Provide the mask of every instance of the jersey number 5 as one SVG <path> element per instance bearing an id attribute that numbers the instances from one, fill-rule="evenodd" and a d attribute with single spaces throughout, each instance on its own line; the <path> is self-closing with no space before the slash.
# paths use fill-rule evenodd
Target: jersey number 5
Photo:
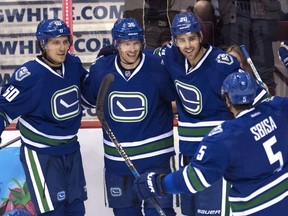
<path id="1" fill-rule="evenodd" d="M 268 158 L 271 165 L 276 162 L 279 161 L 280 165 L 280 167 L 274 171 L 279 172 L 282 168 L 284 164 L 283 159 L 283 157 L 281 151 L 279 151 L 276 153 L 273 152 L 272 147 L 273 145 L 277 143 L 277 140 L 275 136 L 272 137 L 263 143 L 263 146 L 267 155 Z"/>
<path id="2" fill-rule="evenodd" d="M 196 159 L 200 161 L 203 159 L 205 152 L 205 151 L 207 148 L 207 146 L 202 145 L 200 149 L 199 150 L 198 155 L 197 153 Z"/>

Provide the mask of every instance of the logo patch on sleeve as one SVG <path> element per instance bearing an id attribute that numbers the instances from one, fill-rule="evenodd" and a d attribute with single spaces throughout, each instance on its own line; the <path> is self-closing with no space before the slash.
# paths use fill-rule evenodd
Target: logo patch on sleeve
<path id="1" fill-rule="evenodd" d="M 221 53 L 223 54 L 219 54 L 216 59 L 217 63 L 221 63 L 229 65 L 232 65 L 234 62 L 233 57 L 228 54 Z"/>
<path id="2" fill-rule="evenodd" d="M 15 79 L 18 81 L 22 81 L 22 80 L 30 75 L 31 75 L 31 71 L 30 73 L 26 67 L 21 67 L 20 69 L 15 72 Z"/>

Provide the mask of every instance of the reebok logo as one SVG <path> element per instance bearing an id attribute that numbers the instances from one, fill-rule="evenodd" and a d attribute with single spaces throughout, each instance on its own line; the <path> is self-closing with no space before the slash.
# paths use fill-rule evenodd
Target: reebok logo
<path id="1" fill-rule="evenodd" d="M 156 174 L 153 172 L 152 172 L 148 174 L 147 179 L 147 183 L 151 193 L 155 193 L 155 190 L 153 186 L 152 180 L 152 176 Z"/>

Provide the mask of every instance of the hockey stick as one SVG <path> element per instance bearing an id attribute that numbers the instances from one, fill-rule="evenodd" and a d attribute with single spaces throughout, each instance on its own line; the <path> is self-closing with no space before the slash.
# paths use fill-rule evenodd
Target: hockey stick
<path id="1" fill-rule="evenodd" d="M 20 135 L 19 137 L 17 137 L 13 139 L 2 145 L 0 145 L 0 150 L 16 142 L 21 139 Z"/>
<path id="2" fill-rule="evenodd" d="M 251 59 L 249 54 L 245 46 L 246 45 L 240 45 L 240 49 L 241 49 L 244 55 L 247 60 L 247 61 L 252 69 L 255 76 L 261 86 L 269 93 L 269 90 L 267 86 L 262 80 L 254 64 Z"/>
<path id="3" fill-rule="evenodd" d="M 119 153 L 132 173 L 136 178 L 140 176 L 140 175 L 134 166 L 129 157 L 126 153 L 121 145 L 117 140 L 117 139 L 110 128 L 105 118 L 104 111 L 105 100 L 107 92 L 109 89 L 111 85 L 114 80 L 114 75 L 112 74 L 107 74 L 104 78 L 102 82 L 98 93 L 96 107 L 96 114 L 98 118 L 101 123 L 103 128 L 108 135 L 111 140 L 114 144 Z M 162 208 L 159 205 L 157 201 L 154 197 L 149 198 L 149 200 L 155 208 L 159 214 L 160 216 L 164 216 L 166 215 Z"/>

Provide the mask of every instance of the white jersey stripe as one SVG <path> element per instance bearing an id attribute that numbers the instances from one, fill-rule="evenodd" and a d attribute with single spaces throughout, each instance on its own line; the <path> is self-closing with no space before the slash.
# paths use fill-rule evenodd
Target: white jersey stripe
<path id="1" fill-rule="evenodd" d="M 248 196 L 246 197 L 229 197 L 229 201 L 232 202 L 246 202 L 251 200 L 261 194 L 267 191 L 280 183 L 286 181 L 284 180 L 288 179 L 288 173 L 286 173 L 284 174 L 272 182 L 257 190 Z"/>
<path id="2" fill-rule="evenodd" d="M 193 168 L 194 170 L 199 179 L 203 185 L 207 188 L 211 186 L 206 180 L 204 176 L 200 170 L 198 168 L 194 167 Z"/>
<path id="3" fill-rule="evenodd" d="M 174 147 L 169 147 L 171 148 L 167 148 L 162 150 L 156 151 L 149 153 L 128 157 L 132 160 L 143 159 L 152 157 L 157 156 L 171 152 L 173 152 L 174 151 Z M 117 157 L 109 155 L 105 153 L 104 156 L 109 159 L 115 161 L 124 161 L 124 160 L 121 156 Z"/>
<path id="4" fill-rule="evenodd" d="M 193 187 L 190 182 L 189 178 L 187 174 L 188 171 L 187 170 L 188 166 L 186 166 L 183 170 L 183 175 L 185 183 L 189 191 L 194 194 L 197 192 Z"/>
<path id="5" fill-rule="evenodd" d="M 172 130 L 168 132 L 160 135 L 143 140 L 139 141 L 131 142 L 121 142 L 121 146 L 124 147 L 135 147 L 140 146 L 145 144 L 154 142 L 159 141 L 162 139 L 168 138 L 169 137 L 173 135 L 173 130 Z M 104 144 L 109 145 L 107 146 L 113 147 L 115 146 L 114 143 L 105 139 L 103 140 Z"/>
<path id="6" fill-rule="evenodd" d="M 195 123 L 185 122 L 178 121 L 178 125 L 182 127 L 197 127 L 197 128 L 201 127 L 205 127 L 218 126 L 218 125 L 223 123 L 225 121 L 204 121 Z"/>
<path id="7" fill-rule="evenodd" d="M 41 213 L 43 213 L 45 212 L 41 197 L 41 196 L 39 193 L 39 189 L 37 186 L 36 180 L 34 174 L 28 152 L 28 148 L 26 147 L 24 147 L 24 152 L 26 160 L 26 161 L 31 178 L 33 186 L 36 196 L 37 202 L 39 206 Z M 46 187 L 45 186 L 45 179 L 42 171 L 38 157 L 36 152 L 32 150 L 29 150 L 32 152 L 33 158 L 35 162 L 36 168 L 40 178 L 42 188 L 44 188 L 45 187 L 45 190 L 44 191 L 48 206 L 49 206 L 50 211 L 54 210 L 54 205 L 53 207 L 52 201 L 50 196 L 48 187 Z"/>

